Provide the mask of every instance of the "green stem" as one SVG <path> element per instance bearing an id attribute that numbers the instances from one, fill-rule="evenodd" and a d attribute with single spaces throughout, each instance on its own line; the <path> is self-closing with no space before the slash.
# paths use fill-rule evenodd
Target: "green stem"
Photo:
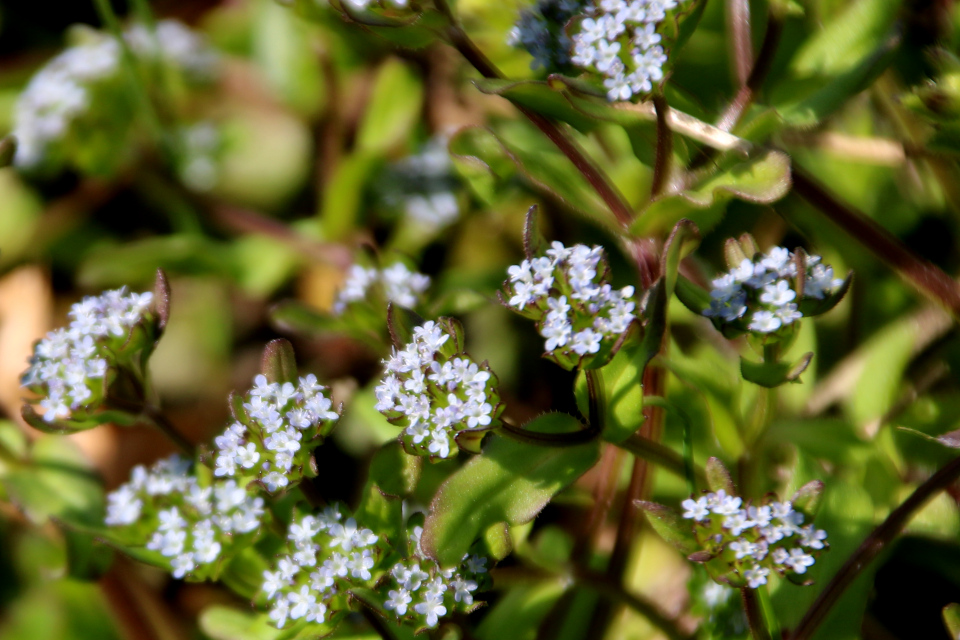
<path id="1" fill-rule="evenodd" d="M 197 454 L 195 445 L 179 432 L 176 428 L 156 406 L 148 405 L 142 408 L 142 415 L 163 433 L 186 454 L 191 458 L 195 458 Z"/>
<path id="2" fill-rule="evenodd" d="M 583 429 L 576 431 L 561 433 L 547 433 L 531 431 L 504 423 L 500 426 L 500 433 L 512 439 L 523 443 L 543 446 L 562 447 L 577 446 L 594 440 L 599 434 L 599 429 L 592 424 Z"/>
<path id="3" fill-rule="evenodd" d="M 683 478 L 687 478 L 686 464 L 682 456 L 671 449 L 659 443 L 643 437 L 635 433 L 623 442 L 615 443 L 621 448 L 631 453 L 638 458 L 657 465 Z M 695 482 L 701 485 L 705 484 L 705 475 L 702 469 L 694 467 L 693 476 Z"/>
<path id="4" fill-rule="evenodd" d="M 137 60 L 132 50 L 124 37 L 122 26 L 118 17 L 110 4 L 109 0 L 94 0 L 95 8 L 100 19 L 117 41 L 121 49 L 124 68 L 136 98 L 139 102 L 144 116 L 157 144 L 164 152 L 169 154 L 164 134 L 164 130 L 139 71 Z"/>
<path id="5" fill-rule="evenodd" d="M 605 394 L 605 390 L 599 370 L 593 369 L 584 371 L 587 385 L 588 399 L 588 418 L 590 427 L 594 429 L 599 433 L 603 430 L 605 422 L 604 409 L 606 405 Z"/>
<path id="6" fill-rule="evenodd" d="M 557 123 L 517 103 L 512 104 L 549 138 L 560 151 L 570 160 L 603 200 L 620 225 L 626 228 L 632 223 L 634 213 L 632 208 L 621 193 L 602 170 Z M 485 78 L 500 79 L 504 77 L 500 71 L 478 48 L 461 26 L 446 0 L 434 0 L 435 5 L 448 21 L 447 35 L 451 45 Z"/>

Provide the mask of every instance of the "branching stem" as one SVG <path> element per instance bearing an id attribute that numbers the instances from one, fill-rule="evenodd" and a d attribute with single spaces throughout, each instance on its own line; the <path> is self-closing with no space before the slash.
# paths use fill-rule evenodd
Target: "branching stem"
<path id="1" fill-rule="evenodd" d="M 807 611 L 789 638 L 793 640 L 804 640 L 810 637 L 850 585 L 860 574 L 888 545 L 903 529 L 916 513 L 934 496 L 954 483 L 960 476 L 960 458 L 959 456 L 939 470 L 921 485 L 870 534 L 833 577 Z"/>

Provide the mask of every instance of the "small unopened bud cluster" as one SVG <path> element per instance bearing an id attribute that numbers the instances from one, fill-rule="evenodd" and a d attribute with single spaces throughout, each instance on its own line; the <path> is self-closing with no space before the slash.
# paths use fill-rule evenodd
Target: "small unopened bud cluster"
<path id="1" fill-rule="evenodd" d="M 771 571 L 790 577 L 802 575 L 814 564 L 817 557 L 827 546 L 827 533 L 809 524 L 804 525 L 804 514 L 796 510 L 790 501 L 775 501 L 758 506 L 744 505 L 740 497 L 727 495 L 724 490 L 697 498 L 684 500 L 682 505 L 685 510 L 683 517 L 694 521 L 696 538 L 706 552 L 727 562 L 730 568 L 749 588 L 756 588 L 766 583 Z"/>
<path id="2" fill-rule="evenodd" d="M 456 438 L 467 432 L 482 432 L 499 426 L 498 418 L 503 409 L 496 387 L 497 381 L 486 363 L 478 364 L 462 350 L 463 337 L 451 320 L 440 322 L 429 321 L 414 329 L 412 341 L 401 350 L 394 349 L 390 358 L 385 361 L 385 377 L 376 388 L 377 408 L 390 422 L 403 428 L 400 439 L 407 453 L 435 458 L 450 458 L 459 451 Z"/>
<path id="3" fill-rule="evenodd" d="M 536 69 L 542 67 L 549 72 L 560 72 L 568 70 L 570 66 L 570 53 L 572 42 L 565 32 L 565 26 L 573 18 L 583 12 L 586 4 L 585 0 L 540 0 L 534 7 L 522 11 L 518 20 L 509 33 L 507 42 L 512 46 L 525 49 L 533 58 L 531 68 Z"/>
<path id="4" fill-rule="evenodd" d="M 545 340 L 545 350 L 550 357 L 567 369 L 585 364 L 604 347 L 606 352 L 629 328 L 635 317 L 634 287 L 630 286 L 615 291 L 608 282 L 609 270 L 602 247 L 577 245 L 569 248 L 554 241 L 544 256 L 527 260 L 508 268 L 509 279 L 505 284 L 509 306 L 524 316 L 536 321 L 539 332 Z"/>
<path id="5" fill-rule="evenodd" d="M 336 612 L 347 609 L 348 591 L 352 588 L 372 586 L 386 548 L 379 536 L 369 529 L 359 526 L 354 518 L 344 515 L 346 509 L 334 504 L 318 515 L 306 515 L 290 525 L 287 536 L 288 542 L 287 553 L 280 557 L 273 571 L 264 571 L 262 590 L 271 604 L 270 618 L 278 628 L 283 628 L 289 620 L 304 620 L 317 623 L 327 622 Z"/>
<path id="6" fill-rule="evenodd" d="M 803 318 L 799 305 L 805 300 L 822 300 L 840 290 L 845 281 L 835 278 L 832 267 L 821 264 L 821 257 L 813 255 L 804 257 L 804 273 L 802 295 L 798 292 L 798 258 L 784 247 L 775 247 L 766 254 L 757 254 L 753 259 L 745 258 L 727 273 L 713 280 L 710 307 L 703 311 L 703 315 L 712 318 L 719 327 L 727 326 L 761 334 L 773 334 Z"/>
<path id="7" fill-rule="evenodd" d="M 487 558 L 475 555 L 466 555 L 459 566 L 444 570 L 422 552 L 420 545 L 421 527 L 415 527 L 410 536 L 410 544 L 416 550 L 413 556 L 395 564 L 381 586 L 380 592 L 385 595 L 384 608 L 394 613 L 399 621 L 408 623 L 415 628 L 435 627 L 440 619 L 456 611 L 468 614 L 474 607 L 474 592 L 485 589 L 487 579 Z"/>
<path id="8" fill-rule="evenodd" d="M 190 462 L 176 455 L 155 463 L 149 470 L 140 465 L 133 469 L 130 481 L 107 496 L 107 514 L 104 522 L 109 526 L 120 528 L 119 535 L 132 546 L 142 546 L 159 553 L 168 560 L 170 570 L 176 578 L 205 579 L 215 574 L 221 560 L 256 541 L 265 514 L 263 498 L 252 496 L 233 480 L 224 481 L 216 480 L 204 485 L 192 471 Z"/>
<path id="9" fill-rule="evenodd" d="M 312 451 L 332 429 L 340 416 L 332 407 L 326 388 L 318 383 L 313 373 L 300 378 L 298 386 L 291 383 L 270 383 L 263 374 L 255 377 L 254 384 L 240 410 L 234 405 L 235 422 L 214 439 L 217 451 L 214 474 L 221 477 L 234 476 L 242 479 L 257 478 L 269 492 L 274 492 L 301 481 Z"/>
<path id="10" fill-rule="evenodd" d="M 367 268 L 357 265 L 351 266 L 343 286 L 337 296 L 334 306 L 334 313 L 341 316 L 352 303 L 368 300 L 374 287 L 380 287 L 386 300 L 407 308 L 413 308 L 421 301 L 423 294 L 430 285 L 430 278 L 426 275 L 411 271 L 403 264 L 398 262 L 385 269 Z"/>
<path id="11" fill-rule="evenodd" d="M 31 80 L 20 96 L 15 108 L 13 133 L 19 141 L 14 161 L 18 167 L 29 169 L 36 167 L 52 156 L 61 155 L 60 142 L 77 136 L 77 144 L 83 145 L 90 130 L 80 131 L 78 121 L 87 116 L 100 119 L 97 109 L 119 109 L 123 92 L 127 91 L 121 72 L 121 45 L 114 37 L 99 33 L 88 33 L 85 42 L 69 48 L 46 64 Z M 144 59 L 160 58 L 180 70 L 189 81 L 207 80 L 215 74 L 216 57 L 200 38 L 183 25 L 175 21 L 166 20 L 158 23 L 156 33 L 152 33 L 142 26 L 134 26 L 124 36 L 134 54 Z M 126 122 L 128 118 L 115 115 L 114 123 Z"/>
<path id="12" fill-rule="evenodd" d="M 36 344 L 30 366 L 21 378 L 21 384 L 40 396 L 39 406 L 44 409 L 43 419 L 48 422 L 72 418 L 83 419 L 99 407 L 106 392 L 108 371 L 117 364 L 122 352 L 142 345 L 130 337 L 136 328 L 152 320 L 153 293 L 128 293 L 122 288 L 86 298 L 72 306 L 68 315 L 71 319 L 69 326 L 52 331 Z"/>
<path id="13" fill-rule="evenodd" d="M 683 0 L 599 0 L 586 11 L 587 16 L 580 22 L 578 32 L 573 35 L 573 65 L 597 72 L 604 77 L 603 83 L 610 101 L 623 101 L 650 93 L 655 83 L 659 83 L 664 77 L 663 66 L 668 59 L 657 30 L 666 17 L 666 12 L 676 8 Z"/>

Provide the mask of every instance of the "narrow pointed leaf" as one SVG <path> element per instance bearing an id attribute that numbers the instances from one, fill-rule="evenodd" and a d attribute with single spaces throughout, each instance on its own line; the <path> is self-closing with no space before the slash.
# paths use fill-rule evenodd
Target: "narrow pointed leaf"
<path id="1" fill-rule="evenodd" d="M 741 372 L 744 379 L 766 388 L 774 388 L 789 382 L 799 382 L 799 377 L 806 369 L 812 360 L 814 353 L 808 352 L 797 361 L 792 363 L 778 361 L 774 362 L 755 362 L 741 357 Z"/>

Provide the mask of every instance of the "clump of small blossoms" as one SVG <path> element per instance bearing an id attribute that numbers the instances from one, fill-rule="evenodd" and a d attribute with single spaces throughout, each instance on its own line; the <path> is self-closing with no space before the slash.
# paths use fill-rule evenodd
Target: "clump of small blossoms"
<path id="1" fill-rule="evenodd" d="M 106 525 L 120 528 L 119 535 L 135 546 L 144 546 L 149 550 L 157 552 L 167 560 L 170 570 L 176 578 L 204 579 L 215 575 L 220 562 L 234 550 L 240 550 L 256 541 L 265 515 L 263 498 L 252 496 L 233 480 L 214 480 L 208 484 L 201 483 L 191 470 L 192 463 L 176 455 L 155 463 L 149 470 L 141 466 L 134 467 L 129 481 L 107 496 Z"/>
<path id="2" fill-rule="evenodd" d="M 19 97 L 15 107 L 13 132 L 18 142 L 14 162 L 19 168 L 32 169 L 45 161 L 50 154 L 59 155 L 60 143 L 73 136 L 79 120 L 91 114 L 96 118 L 96 106 L 102 102 L 104 108 L 114 108 L 118 95 L 125 91 L 121 71 L 121 45 L 111 36 L 93 32 L 87 35 L 86 41 L 69 48 L 51 60 L 35 74 Z M 181 70 L 189 80 L 209 79 L 215 72 L 215 56 L 202 40 L 183 25 L 175 21 L 166 20 L 158 23 L 155 36 L 142 26 L 133 26 L 124 37 L 136 55 L 143 57 L 155 57 L 159 45 L 160 56 Z M 115 116 L 114 120 L 118 122 L 124 119 Z"/>
<path id="3" fill-rule="evenodd" d="M 615 291 L 608 282 L 609 270 L 602 247 L 577 245 L 568 248 L 559 242 L 554 242 L 544 256 L 529 259 L 508 268 L 509 279 L 505 284 L 507 304 L 520 314 L 536 321 L 547 355 L 566 368 L 572 368 L 584 364 L 602 351 L 601 358 L 609 354 L 612 346 L 629 328 L 635 319 L 634 287 L 630 286 Z"/>
<path id="4" fill-rule="evenodd" d="M 379 591 L 385 596 L 384 609 L 394 612 L 399 622 L 407 622 L 416 628 L 435 627 L 440 619 L 456 611 L 468 613 L 478 606 L 474 602 L 474 592 L 485 589 L 488 578 L 487 558 L 469 554 L 464 557 L 458 567 L 443 569 L 423 553 L 419 544 L 422 531 L 421 527 L 415 527 L 410 535 L 410 544 L 415 550 L 413 556 L 396 563 L 382 583 Z"/>
<path id="5" fill-rule="evenodd" d="M 333 309 L 335 314 L 342 315 L 352 303 L 368 300 L 374 287 L 380 287 L 387 300 L 403 307 L 413 308 L 421 301 L 424 293 L 430 284 L 430 277 L 410 270 L 402 263 L 398 262 L 384 269 L 368 268 L 357 265 L 351 266 L 343 286 L 337 296 Z"/>
<path id="6" fill-rule="evenodd" d="M 582 13 L 586 4 L 586 0 L 540 0 L 533 8 L 522 11 L 518 20 L 509 33 L 507 41 L 511 46 L 525 49 L 533 58 L 531 69 L 542 67 L 551 72 L 567 70 L 570 66 L 570 51 L 573 43 L 563 29 L 569 20 Z"/>
<path id="7" fill-rule="evenodd" d="M 128 293 L 122 288 L 86 298 L 72 306 L 68 315 L 71 320 L 69 326 L 52 331 L 36 344 L 27 370 L 21 378 L 22 385 L 40 396 L 39 406 L 44 410 L 43 419 L 47 422 L 68 419 L 85 419 L 99 407 L 105 395 L 109 371 L 117 365 L 122 352 L 138 345 L 142 342 L 131 338 L 135 329 L 148 325 L 154 318 L 152 293 Z"/>
<path id="8" fill-rule="evenodd" d="M 270 604 L 270 618 L 278 628 L 282 628 L 290 621 L 304 620 L 317 623 L 332 622 L 333 615 L 348 608 L 348 591 L 352 588 L 371 588 L 382 571 L 380 565 L 386 550 L 385 542 L 373 531 L 358 525 L 355 519 L 347 514 L 341 505 L 332 505 L 317 515 L 306 515 L 291 524 L 288 533 L 287 553 L 280 557 L 272 571 L 264 571 L 262 590 Z"/>
<path id="9" fill-rule="evenodd" d="M 300 481 L 304 474 L 304 467 L 309 468 L 311 452 L 334 427 L 340 416 L 333 408 L 325 387 L 319 384 L 313 373 L 300 378 L 298 384 L 270 382 L 262 374 L 255 377 L 253 386 L 239 409 L 234 405 L 235 422 L 215 438 L 216 454 L 214 474 L 218 477 L 257 478 L 269 492 L 276 492 Z"/>
<path id="10" fill-rule="evenodd" d="M 668 58 L 660 35 L 657 30 L 667 13 L 685 0 L 599 0 L 592 6 L 587 8 L 585 17 L 579 24 L 578 30 L 572 37 L 573 50 L 572 63 L 578 67 L 597 72 L 604 77 L 603 83 L 610 101 L 626 101 L 638 96 L 649 94 L 664 77 L 663 67 Z"/>
<path id="11" fill-rule="evenodd" d="M 457 183 L 453 173 L 453 166 L 447 148 L 448 137 L 439 134 L 427 142 L 419 152 L 395 163 L 392 168 L 398 183 L 397 193 L 389 193 L 386 197 L 387 203 L 399 206 L 406 218 L 422 226 L 432 229 L 444 227 L 456 220 L 460 213 L 459 203 L 453 190 Z"/>
<path id="12" fill-rule="evenodd" d="M 798 261 L 796 256 L 783 247 L 775 247 L 766 254 L 757 254 L 753 259 L 745 258 L 727 273 L 712 281 L 710 307 L 703 311 L 703 315 L 711 318 L 719 328 L 727 327 L 764 334 L 772 334 L 791 325 L 803 317 L 801 306 L 804 301 L 823 300 L 837 293 L 845 283 L 834 276 L 833 268 L 822 264 L 819 256 L 805 256 L 802 296 L 798 291 Z"/>
<path id="13" fill-rule="evenodd" d="M 683 501 L 683 517 L 694 521 L 694 529 L 697 540 L 710 555 L 724 560 L 740 579 L 751 588 L 756 588 L 766 583 L 771 571 L 795 580 L 812 566 L 821 552 L 828 547 L 826 532 L 804 522 L 804 514 L 796 510 L 790 501 L 774 501 L 757 506 L 744 504 L 739 497 L 727 495 L 724 490 Z"/>
<path id="14" fill-rule="evenodd" d="M 385 376 L 375 390 L 377 401 L 376 407 L 391 423 L 403 428 L 400 439 L 406 451 L 411 454 L 443 459 L 455 456 L 459 449 L 458 438 L 482 437 L 483 432 L 497 427 L 503 407 L 496 388 L 497 381 L 486 362 L 478 364 L 463 351 L 462 333 L 451 320 L 439 322 L 429 321 L 414 329 L 413 340 L 401 350 L 394 349 L 389 359 L 385 360 Z"/>

